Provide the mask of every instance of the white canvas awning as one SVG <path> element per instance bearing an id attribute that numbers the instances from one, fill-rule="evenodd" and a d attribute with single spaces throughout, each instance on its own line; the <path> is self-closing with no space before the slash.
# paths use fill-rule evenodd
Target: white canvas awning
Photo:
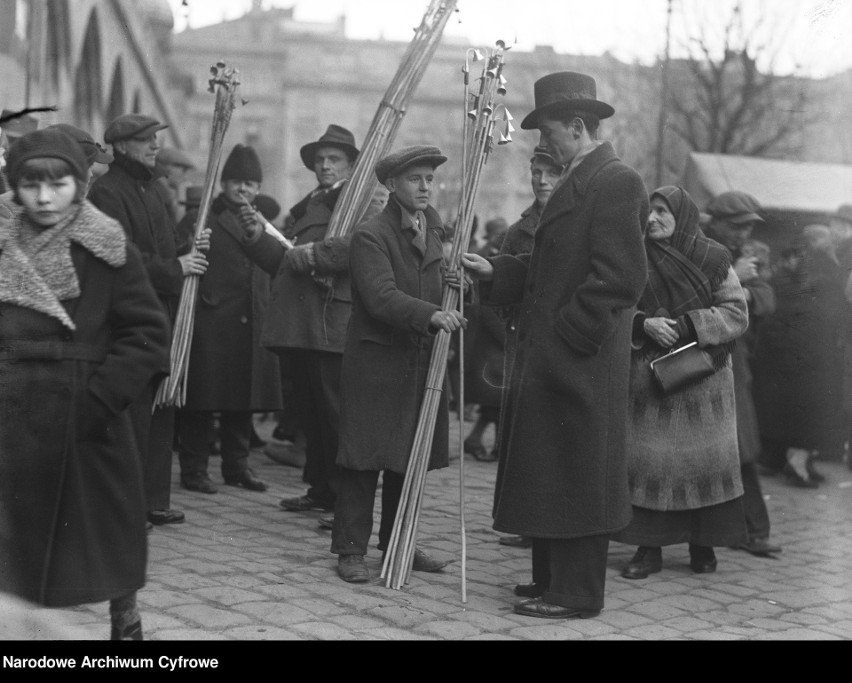
<path id="1" fill-rule="evenodd" d="M 847 165 L 775 160 L 743 156 L 702 153 L 690 153 L 682 184 L 703 210 L 712 197 L 729 190 L 744 191 L 754 196 L 766 211 L 813 213 L 832 213 L 842 204 L 852 204 L 852 166 Z"/>

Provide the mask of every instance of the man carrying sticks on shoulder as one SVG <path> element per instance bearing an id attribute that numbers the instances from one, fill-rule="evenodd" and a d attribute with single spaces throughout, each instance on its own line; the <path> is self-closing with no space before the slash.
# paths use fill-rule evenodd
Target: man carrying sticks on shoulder
<path id="1" fill-rule="evenodd" d="M 203 252 L 209 248 L 209 232 L 195 244 L 198 251 L 178 256 L 175 240 L 175 225 L 164 197 L 158 189 L 154 171 L 159 150 L 158 132 L 168 127 L 152 117 L 141 114 L 124 114 L 113 120 L 105 130 L 104 141 L 112 145 L 114 160 L 108 171 L 93 182 L 88 197 L 95 206 L 121 224 L 130 239 L 141 252 L 145 268 L 162 306 L 172 324 L 175 320 L 184 279 L 187 275 L 202 275 L 207 269 L 207 260 Z M 174 407 L 158 407 L 152 413 L 158 381 L 154 381 L 139 400 L 130 406 L 134 431 L 142 458 L 149 523 L 159 525 L 183 522 L 184 513 L 170 508 Z"/>
<path id="2" fill-rule="evenodd" d="M 505 306 L 521 303 L 516 354 L 506 397 L 494 511 L 494 529 L 533 538 L 533 584 L 516 586 L 515 594 L 529 598 L 513 606 L 517 614 L 548 619 L 595 617 L 603 607 L 609 535 L 625 527 L 632 516 L 627 474 L 626 433 L 632 316 L 648 278 L 643 233 L 649 210 L 648 194 L 639 175 L 619 160 L 610 143 L 597 140 L 598 121 L 615 113 L 611 106 L 596 99 L 596 82 L 589 76 L 568 71 L 548 75 L 535 82 L 535 109 L 521 122 L 522 129 L 539 129 L 542 148 L 565 168 L 542 212 L 531 254 L 488 258 L 466 253 L 461 259 L 468 273 L 481 280 L 482 302 Z"/>
<path id="3" fill-rule="evenodd" d="M 333 123 L 318 140 L 304 145 L 299 151 L 303 164 L 315 174 L 319 186 L 291 208 L 285 223 L 284 234 L 295 246 L 291 248 L 281 244 L 260 228 L 252 211 L 244 209 L 243 222 L 246 238 L 245 252 L 273 278 L 271 296 L 261 337 L 262 345 L 277 354 L 290 370 L 297 408 L 306 440 L 304 480 L 310 487 L 305 495 L 281 500 L 279 506 L 288 511 L 334 510 L 337 473 L 335 462 L 338 446 L 340 369 L 345 333 L 351 310 L 349 274 L 349 242 L 352 236 L 327 237 L 330 220 L 345 183 L 349 180 L 358 154 L 353 133 Z M 379 206 L 371 206 L 366 215 L 378 212 Z"/>
<path id="4" fill-rule="evenodd" d="M 365 558 L 373 526 L 373 511 L 379 474 L 383 472 L 381 512 L 378 549 L 386 552 L 390 541 L 411 450 L 415 438 L 435 334 L 440 330 L 452 333 L 465 325 L 460 312 L 441 310 L 443 287 L 442 265 L 444 228 L 440 216 L 429 204 L 436 168 L 447 160 L 436 146 L 413 146 L 386 155 L 375 166 L 376 177 L 391 192 L 385 210 L 353 231 L 350 248 L 353 310 L 347 333 L 342 365 L 340 443 L 337 461 L 341 473 L 333 526 L 331 552 L 338 555 L 338 574 L 345 582 L 362 583 L 370 580 Z M 448 408 L 446 392 L 442 392 L 434 433 L 429 470 L 448 466 Z M 446 565 L 416 548 L 412 570 L 436 572 Z"/>

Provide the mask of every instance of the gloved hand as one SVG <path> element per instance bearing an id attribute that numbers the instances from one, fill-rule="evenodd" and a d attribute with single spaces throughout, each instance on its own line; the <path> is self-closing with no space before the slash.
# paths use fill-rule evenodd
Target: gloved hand
<path id="1" fill-rule="evenodd" d="M 242 228 L 245 234 L 246 238 L 251 239 L 264 229 L 259 221 L 254 209 L 247 205 L 240 206 L 239 221 Z"/>
<path id="2" fill-rule="evenodd" d="M 308 272 L 315 266 L 315 262 L 313 250 L 313 243 L 306 243 L 308 244 L 298 245 L 286 251 L 285 255 L 291 268 L 296 272 Z"/>

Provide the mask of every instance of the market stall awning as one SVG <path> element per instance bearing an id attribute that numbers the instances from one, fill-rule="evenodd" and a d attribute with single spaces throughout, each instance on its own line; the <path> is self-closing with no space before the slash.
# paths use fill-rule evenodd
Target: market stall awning
<path id="1" fill-rule="evenodd" d="M 847 165 L 775 160 L 743 156 L 702 153 L 690 153 L 682 184 L 703 210 L 712 197 L 729 190 L 739 190 L 754 195 L 766 211 L 784 211 L 808 213 L 833 213 L 841 204 L 852 203 L 852 166 Z"/>

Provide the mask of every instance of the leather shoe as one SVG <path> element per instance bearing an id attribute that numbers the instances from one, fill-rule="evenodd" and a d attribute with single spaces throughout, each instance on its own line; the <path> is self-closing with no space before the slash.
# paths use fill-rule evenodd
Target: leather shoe
<path id="1" fill-rule="evenodd" d="M 529 598 L 535 598 L 540 597 L 544 594 L 546 589 L 541 585 L 534 583 L 527 584 L 517 584 L 514 589 L 514 594 L 520 597 Z"/>
<path id="2" fill-rule="evenodd" d="M 205 472 L 200 472 L 183 475 L 181 475 L 181 484 L 186 490 L 210 494 L 215 494 L 218 490 Z"/>
<path id="3" fill-rule="evenodd" d="M 499 539 L 499 544 L 510 547 L 529 548 L 533 545 L 531 539 L 524 536 L 518 535 L 516 536 L 504 536 Z"/>
<path id="4" fill-rule="evenodd" d="M 690 544 L 689 548 L 690 556 L 690 567 L 694 573 L 711 573 L 716 571 L 717 567 L 717 560 L 712 547 L 704 546 L 697 546 Z"/>
<path id="5" fill-rule="evenodd" d="M 267 485 L 256 477 L 250 468 L 247 468 L 237 475 L 233 476 L 224 477 L 225 485 L 236 486 L 241 486 L 249 490 L 261 492 L 267 490 Z"/>
<path id="6" fill-rule="evenodd" d="M 174 524 L 184 522 L 185 516 L 183 512 L 177 510 L 165 509 L 159 510 L 152 510 L 147 513 L 148 522 L 157 525 Z"/>
<path id="7" fill-rule="evenodd" d="M 436 572 L 442 570 L 449 562 L 444 561 L 433 558 L 420 549 L 415 547 L 412 566 L 412 570 L 424 572 Z"/>
<path id="8" fill-rule="evenodd" d="M 328 516 L 326 517 L 320 517 L 318 524 L 321 529 L 328 530 L 333 530 L 334 518 L 333 516 Z"/>
<path id="9" fill-rule="evenodd" d="M 326 503 L 316 500 L 306 494 L 305 495 L 293 498 L 283 499 L 279 502 L 279 507 L 286 511 L 333 511 L 334 507 L 334 503 Z"/>
<path id="10" fill-rule="evenodd" d="M 640 546 L 627 566 L 622 573 L 622 577 L 629 579 L 646 579 L 650 574 L 660 572 L 662 567 L 662 557 L 661 548 L 657 547 L 648 547 Z"/>
<path id="11" fill-rule="evenodd" d="M 338 573 L 341 579 L 350 583 L 364 583 L 369 581 L 369 571 L 366 565 L 363 555 L 339 555 L 338 560 Z"/>
<path id="12" fill-rule="evenodd" d="M 737 549 L 745 550 L 753 555 L 760 557 L 772 557 L 773 554 L 781 552 L 783 548 L 771 544 L 765 539 L 751 539 L 749 542 L 740 544 Z"/>
<path id="13" fill-rule="evenodd" d="M 798 472 L 791 465 L 787 464 L 784 468 L 784 473 L 788 484 L 798 488 L 818 488 L 818 482 L 812 479 L 809 475 L 803 476 Z"/>
<path id="14" fill-rule="evenodd" d="M 513 609 L 514 613 L 526 616 L 551 619 L 571 619 L 576 618 L 583 619 L 596 617 L 600 614 L 600 610 L 586 610 L 570 607 L 566 607 L 545 602 L 539 597 L 522 601 L 514 605 Z"/>

